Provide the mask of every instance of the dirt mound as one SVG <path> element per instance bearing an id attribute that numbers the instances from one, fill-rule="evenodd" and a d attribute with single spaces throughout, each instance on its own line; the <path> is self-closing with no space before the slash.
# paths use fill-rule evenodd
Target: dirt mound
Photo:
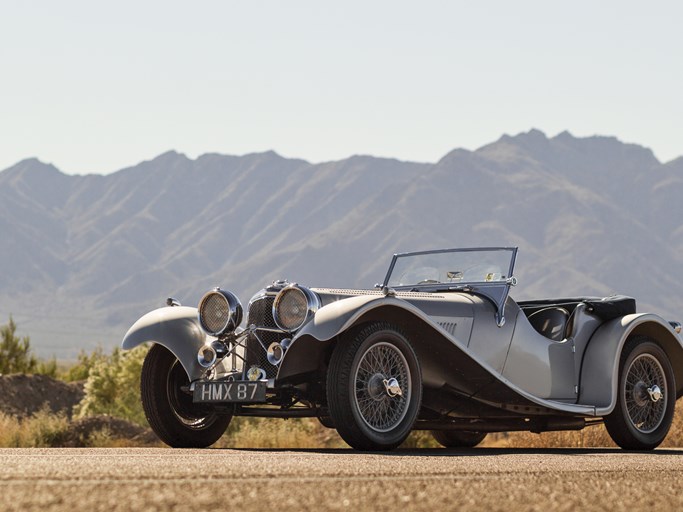
<path id="1" fill-rule="evenodd" d="M 74 421 L 69 427 L 58 445 L 68 447 L 80 447 L 96 445 L 102 442 L 102 439 L 95 439 L 94 436 L 103 435 L 110 440 L 120 440 L 125 441 L 132 446 L 139 446 L 150 445 L 159 443 L 158 439 L 149 428 L 145 428 L 122 419 L 106 415 L 99 415 L 84 418 Z"/>
<path id="2" fill-rule="evenodd" d="M 44 408 L 54 413 L 63 412 L 68 418 L 72 417 L 74 407 L 81 401 L 84 395 L 84 382 L 66 383 L 44 375 L 11 374 L 0 376 L 0 412 L 21 418 L 32 415 Z"/>

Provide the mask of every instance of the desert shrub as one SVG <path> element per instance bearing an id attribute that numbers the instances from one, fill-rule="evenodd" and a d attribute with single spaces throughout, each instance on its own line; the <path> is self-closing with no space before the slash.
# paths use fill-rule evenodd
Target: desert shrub
<path id="1" fill-rule="evenodd" d="M 99 414 L 107 414 L 128 420 L 141 425 L 147 425 L 140 399 L 140 378 L 143 361 L 148 349 L 144 345 L 129 351 L 123 351 L 117 348 L 109 356 L 97 357 L 92 364 L 84 388 L 85 396 L 77 408 L 76 416 L 80 417 Z"/>
<path id="2" fill-rule="evenodd" d="M 36 367 L 33 373 L 39 374 L 46 375 L 53 378 L 57 378 L 58 374 L 58 367 L 57 362 L 54 356 L 47 360 L 39 359 Z"/>
<path id="3" fill-rule="evenodd" d="M 46 408 L 33 415 L 23 419 L 0 413 L 0 447 L 52 447 L 61 445 L 69 427 L 69 422 L 64 414 L 53 414 Z"/>
<path id="4" fill-rule="evenodd" d="M 100 346 L 88 354 L 84 349 L 80 351 L 77 357 L 77 362 L 64 371 L 60 377 L 67 382 L 86 380 L 88 377 L 92 368 L 96 366 L 97 363 L 105 359 L 107 357 Z"/>
<path id="5" fill-rule="evenodd" d="M 19 337 L 16 334 L 16 324 L 10 314 L 8 323 L 0 327 L 0 374 L 21 373 L 34 373 L 47 375 L 53 377 L 57 377 L 57 363 L 55 358 L 44 360 L 36 358 L 33 354 L 30 345 L 30 340 L 29 336 Z"/>
<path id="6" fill-rule="evenodd" d="M 0 374 L 15 373 L 32 373 L 36 368 L 39 362 L 31 352 L 29 336 L 20 337 L 16 336 L 16 325 L 11 315 L 10 315 L 8 323 L 0 327 Z"/>

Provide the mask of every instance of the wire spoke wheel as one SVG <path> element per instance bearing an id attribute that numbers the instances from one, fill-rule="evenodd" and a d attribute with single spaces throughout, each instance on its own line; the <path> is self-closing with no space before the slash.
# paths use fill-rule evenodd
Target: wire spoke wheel
<path id="1" fill-rule="evenodd" d="M 626 374 L 626 384 L 623 389 L 624 395 L 623 399 L 631 422 L 636 429 L 645 434 L 653 432 L 661 423 L 665 415 L 668 396 L 667 384 L 663 368 L 656 358 L 649 354 L 642 354 L 634 359 Z"/>
<path id="2" fill-rule="evenodd" d="M 675 392 L 676 388 L 674 374 L 666 352 L 650 338 L 645 336 L 636 336 L 629 339 L 622 349 L 620 364 L 619 385 L 616 404 L 612 413 L 605 417 L 605 425 L 613 441 L 624 449 L 647 450 L 654 449 L 665 439 L 672 422 L 675 405 Z"/>
<path id="3" fill-rule="evenodd" d="M 400 445 L 409 434 L 418 416 L 422 394 L 422 378 L 417 357 L 407 336 L 398 327 L 382 322 L 377 322 L 353 329 L 338 341 L 331 358 L 326 381 L 327 391 L 327 404 L 332 422 L 340 435 L 351 447 L 362 450 L 390 450 Z"/>
<path id="4" fill-rule="evenodd" d="M 402 421 L 407 412 L 411 394 L 410 370 L 405 357 L 393 344 L 382 342 L 369 347 L 361 357 L 355 375 L 355 400 L 362 419 L 368 427 L 378 432 L 387 432 L 393 428 Z M 387 385 L 394 378 L 399 390 L 392 392 Z"/>

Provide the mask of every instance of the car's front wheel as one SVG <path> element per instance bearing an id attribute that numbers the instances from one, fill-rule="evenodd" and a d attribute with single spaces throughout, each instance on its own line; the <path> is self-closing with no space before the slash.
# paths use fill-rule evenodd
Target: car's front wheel
<path id="1" fill-rule="evenodd" d="M 327 380 L 327 398 L 330 415 L 339 434 L 353 448 L 361 450 L 390 450 L 400 445 L 409 434 L 418 416 L 422 394 L 421 372 L 417 357 L 408 339 L 397 327 L 382 323 L 373 323 L 340 340 L 331 357 Z"/>
<path id="2" fill-rule="evenodd" d="M 605 425 L 613 441 L 623 449 L 650 450 L 658 446 L 666 437 L 672 422 L 676 397 L 676 389 L 673 371 L 667 355 L 662 348 L 648 337 L 639 336 L 631 339 L 624 346 L 620 360 L 620 367 L 617 402 L 614 411 L 605 418 Z"/>
<path id="3" fill-rule="evenodd" d="M 203 448 L 212 445 L 223 435 L 231 420 L 231 415 L 220 415 L 192 401 L 192 395 L 188 392 L 189 380 L 182 366 L 174 355 L 162 345 L 154 344 L 144 360 L 141 377 L 141 400 L 146 417 L 152 429 L 163 442 L 172 447 Z"/>
<path id="4" fill-rule="evenodd" d="M 431 431 L 432 435 L 438 443 L 447 448 L 471 448 L 476 446 L 484 440 L 487 434 L 481 432 L 461 431 L 439 430 L 437 431 Z"/>

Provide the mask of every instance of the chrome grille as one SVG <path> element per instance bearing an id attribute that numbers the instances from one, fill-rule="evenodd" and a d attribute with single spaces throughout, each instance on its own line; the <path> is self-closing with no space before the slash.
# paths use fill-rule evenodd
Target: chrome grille
<path id="1" fill-rule="evenodd" d="M 277 367 L 269 363 L 267 359 L 266 350 L 269 345 L 274 342 L 279 342 L 288 336 L 283 332 L 274 332 L 258 330 L 259 327 L 273 329 L 277 329 L 272 313 L 272 308 L 275 296 L 266 296 L 251 302 L 248 314 L 248 325 L 255 325 L 257 329 L 256 333 L 260 339 L 263 345 L 256 338 L 254 334 L 250 334 L 247 340 L 246 347 L 246 369 L 255 365 L 265 370 L 268 378 L 274 378 L 277 373 Z"/>

